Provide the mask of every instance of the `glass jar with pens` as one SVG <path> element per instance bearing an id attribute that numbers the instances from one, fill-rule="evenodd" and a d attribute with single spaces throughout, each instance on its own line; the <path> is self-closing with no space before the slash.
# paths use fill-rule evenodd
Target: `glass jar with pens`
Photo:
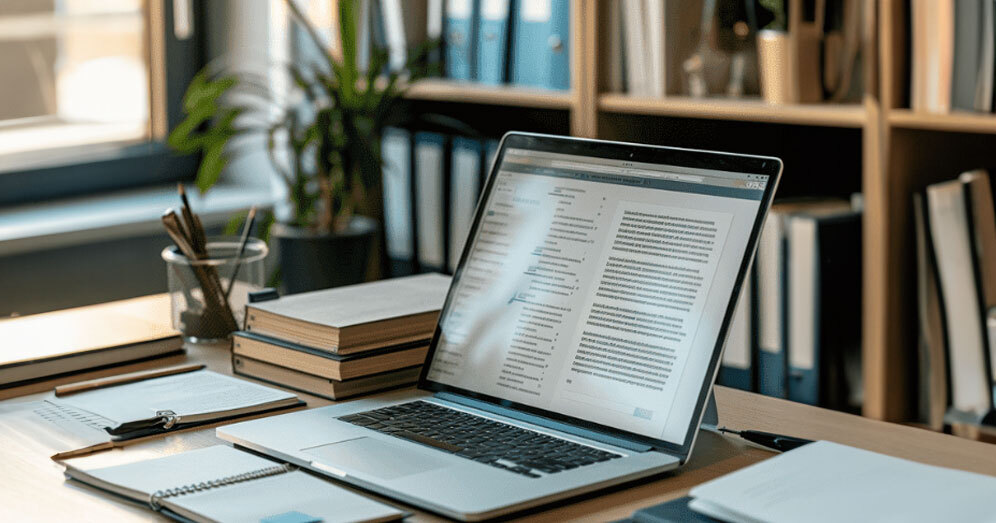
<path id="1" fill-rule="evenodd" d="M 181 186 L 179 190 L 183 205 L 179 212 L 169 208 L 162 216 L 164 226 L 174 244 L 161 251 L 167 266 L 167 278 L 172 308 L 172 321 L 175 328 L 190 342 L 211 342 L 225 340 L 242 325 L 248 294 L 262 288 L 265 280 L 264 261 L 269 249 L 263 241 L 250 236 L 255 216 L 255 208 L 249 210 L 241 237 L 207 237 L 198 216 L 192 212 L 189 202 Z"/>

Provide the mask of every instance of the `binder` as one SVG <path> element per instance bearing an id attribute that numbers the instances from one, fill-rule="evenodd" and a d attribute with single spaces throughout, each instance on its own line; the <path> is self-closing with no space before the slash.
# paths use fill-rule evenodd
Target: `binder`
<path id="1" fill-rule="evenodd" d="M 719 384 L 748 391 L 753 390 L 753 350 L 752 293 L 751 271 L 749 271 L 739 296 L 734 314 L 723 352 L 718 380 Z"/>
<path id="2" fill-rule="evenodd" d="M 446 0 L 445 11 L 445 67 L 446 77 L 458 80 L 470 80 L 476 77 L 474 65 L 476 37 L 474 23 L 478 6 L 476 0 Z"/>
<path id="3" fill-rule="evenodd" d="M 386 248 L 387 255 L 390 261 L 390 275 L 396 277 L 414 273 L 414 243 L 412 225 L 412 201 L 411 136 L 409 132 L 396 128 L 386 128 L 382 138 L 382 152 L 384 164 L 382 172 L 384 221 Z"/>
<path id="4" fill-rule="evenodd" d="M 392 71 L 400 71 L 404 69 L 408 59 L 407 51 L 408 43 L 405 24 L 405 14 L 403 7 L 402 0 L 379 0 L 384 41 L 388 52 L 388 68 Z"/>
<path id="5" fill-rule="evenodd" d="M 486 182 L 486 180 L 491 171 L 497 156 L 498 149 L 500 144 L 498 140 L 488 140 L 485 145 L 485 161 L 483 165 L 482 174 L 480 182 L 480 187 L 483 188 Z"/>
<path id="6" fill-rule="evenodd" d="M 564 90 L 570 88 L 570 2 L 566 0 L 518 0 L 514 8 L 515 22 L 513 26 L 511 76 L 511 82 L 518 85 L 542 88 Z"/>
<path id="7" fill-rule="evenodd" d="M 426 132 L 415 133 L 415 180 L 416 226 L 415 230 L 417 239 L 415 243 L 418 265 L 422 271 L 443 271 L 446 259 L 444 240 L 444 218 L 443 202 L 445 161 L 444 157 L 445 137 L 441 134 Z"/>
<path id="8" fill-rule="evenodd" d="M 479 141 L 461 137 L 455 137 L 452 142 L 451 163 L 450 218 L 449 267 L 452 272 L 458 265 L 471 225 L 475 208 L 478 200 L 482 152 L 482 146 Z"/>
<path id="9" fill-rule="evenodd" d="M 508 52 L 510 0 L 481 0 L 479 20 L 479 26 L 477 32 L 476 59 L 477 73 L 476 78 L 479 82 L 490 85 L 496 85 L 505 82 L 506 78 L 507 60 Z"/>
<path id="10" fill-rule="evenodd" d="M 444 46 L 443 30 L 445 23 L 444 0 L 427 0 L 426 10 L 425 31 L 426 38 L 431 41 L 434 41 L 440 44 L 430 49 L 428 60 L 430 65 L 438 65 L 442 63 L 443 50 Z M 436 71 L 442 71 L 441 68 Z"/>
<path id="11" fill-rule="evenodd" d="M 782 315 L 784 266 L 783 247 L 782 217 L 772 212 L 764 224 L 756 257 L 758 275 L 757 279 L 758 313 L 758 392 L 765 395 L 782 398 L 787 396 L 785 380 L 786 374 L 786 364 Z"/>
<path id="12" fill-rule="evenodd" d="M 797 214 L 789 218 L 787 227 L 788 245 L 788 396 L 789 400 L 843 410 L 859 406 L 855 393 L 860 385 L 862 285 L 861 238 L 861 213 L 847 210 L 839 212 Z"/>

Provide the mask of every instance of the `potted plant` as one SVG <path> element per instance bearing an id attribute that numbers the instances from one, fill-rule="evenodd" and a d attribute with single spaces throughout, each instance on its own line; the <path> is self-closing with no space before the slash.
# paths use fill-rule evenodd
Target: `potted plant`
<path id="1" fill-rule="evenodd" d="M 378 229 L 376 220 L 369 215 L 376 206 L 369 197 L 379 192 L 382 164 L 380 140 L 384 127 L 398 123 L 397 106 L 409 85 L 430 73 L 428 54 L 435 42 L 427 42 L 410 53 L 404 69 L 387 71 L 388 50 L 373 44 L 365 72 L 357 62 L 357 28 L 353 1 L 338 2 L 341 56 L 334 59 L 314 28 L 292 0 L 286 2 L 293 19 L 302 26 L 306 35 L 322 53 L 323 62 L 306 66 L 291 63 L 287 67 L 293 82 L 293 95 L 278 99 L 265 81 L 250 73 L 212 73 L 208 67 L 193 79 L 183 99 L 184 120 L 171 132 L 167 143 L 181 154 L 202 153 L 202 158 L 195 182 L 202 193 L 209 190 L 218 180 L 230 157 L 233 138 L 253 133 L 264 134 L 271 163 L 288 188 L 291 218 L 274 224 L 266 236 L 276 240 L 280 258 L 279 275 L 286 290 L 292 293 L 363 281 Z M 250 113 L 267 115 L 262 123 L 248 117 Z"/>

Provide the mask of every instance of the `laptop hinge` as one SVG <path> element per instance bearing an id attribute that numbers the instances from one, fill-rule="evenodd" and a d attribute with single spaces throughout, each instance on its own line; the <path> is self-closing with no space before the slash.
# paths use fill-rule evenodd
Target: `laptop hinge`
<path id="1" fill-rule="evenodd" d="M 590 430 L 526 413 L 505 407 L 446 392 L 437 392 L 434 396 L 440 399 L 506 417 L 592 440 L 637 452 L 646 452 L 654 450 L 652 446 L 626 439 L 622 437 Z"/>

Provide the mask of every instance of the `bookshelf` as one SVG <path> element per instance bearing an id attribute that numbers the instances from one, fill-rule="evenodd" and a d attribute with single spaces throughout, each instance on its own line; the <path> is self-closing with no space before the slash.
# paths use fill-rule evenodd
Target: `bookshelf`
<path id="1" fill-rule="evenodd" d="M 986 164 L 996 147 L 996 116 L 962 113 L 940 115 L 915 113 L 908 106 L 908 0 L 875 0 L 864 3 L 865 26 L 862 38 L 864 94 L 860 104 L 771 105 L 755 99 L 642 98 L 607 91 L 603 25 L 608 2 L 572 0 L 572 90 L 567 92 L 552 92 L 510 87 L 491 87 L 432 80 L 416 86 L 408 96 L 413 100 L 453 105 L 452 114 L 477 115 L 459 107 L 493 107 L 494 121 L 489 121 L 488 133 L 496 137 L 511 129 L 538 131 L 562 128 L 574 136 L 654 143 L 777 155 L 785 160 L 786 168 L 779 194 L 786 196 L 807 194 L 843 196 L 860 191 L 864 194 L 863 243 L 863 349 L 864 416 L 891 421 L 908 421 L 912 416 L 914 392 L 911 380 L 917 355 L 915 273 L 911 195 L 931 183 L 954 178 L 960 171 Z M 554 125 L 538 124 L 550 115 L 567 115 Z"/>

